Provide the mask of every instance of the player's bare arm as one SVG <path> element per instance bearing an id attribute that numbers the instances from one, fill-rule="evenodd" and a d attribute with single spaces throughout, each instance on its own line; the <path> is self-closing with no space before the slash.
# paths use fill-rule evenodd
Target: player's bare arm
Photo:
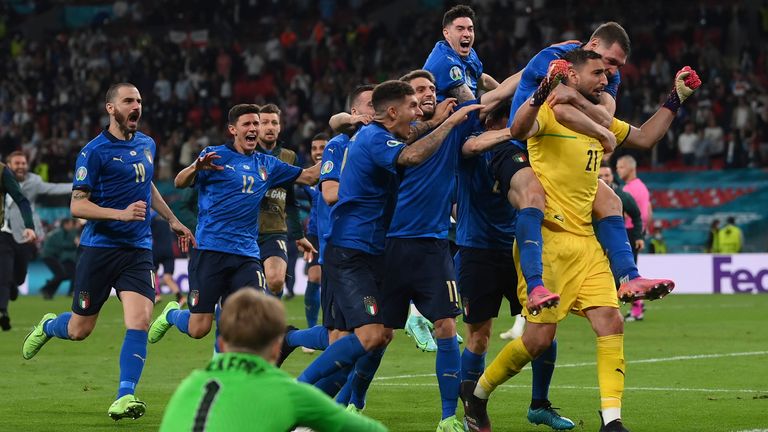
<path id="1" fill-rule="evenodd" d="M 484 106 L 480 104 L 471 104 L 463 107 L 455 112 L 438 127 L 428 135 L 409 145 L 401 152 L 396 163 L 402 166 L 412 166 L 420 164 L 429 157 L 437 150 L 448 134 L 455 126 L 464 121 L 469 113 L 483 108 Z"/>
<path id="2" fill-rule="evenodd" d="M 441 125 L 451 114 L 457 102 L 455 98 L 447 98 L 435 107 L 435 113 L 431 119 L 424 121 L 418 121 L 411 125 L 408 137 L 406 143 L 410 144 L 414 142 L 419 138 Z"/>
<path id="3" fill-rule="evenodd" d="M 219 171 L 225 168 L 213 162 L 221 157 L 214 152 L 210 152 L 202 156 L 197 158 L 195 162 L 181 171 L 174 180 L 174 184 L 176 188 L 185 188 L 191 186 L 195 180 L 197 171 L 202 170 L 217 170 Z"/>
<path id="4" fill-rule="evenodd" d="M 676 115 L 679 106 L 701 85 L 701 81 L 695 71 L 687 66 L 676 73 L 673 88 L 667 100 L 661 108 L 639 128 L 633 126 L 630 131 L 624 143 L 630 147 L 647 150 L 652 148 L 665 135 Z"/>
<path id="5" fill-rule="evenodd" d="M 334 180 L 327 180 L 322 182 L 322 197 L 325 202 L 330 206 L 334 205 L 338 200 L 338 196 L 339 182 Z"/>
<path id="6" fill-rule="evenodd" d="M 499 87 L 500 83 L 491 76 L 485 73 L 483 73 L 480 78 L 478 85 L 479 88 L 486 92 L 493 90 Z"/>
<path id="7" fill-rule="evenodd" d="M 615 135 L 607 128 L 589 118 L 582 112 L 567 104 L 567 108 L 560 111 L 559 116 L 556 116 L 557 121 L 570 129 L 580 133 L 597 139 L 601 144 L 606 154 L 614 151 L 617 145 Z"/>
<path id="8" fill-rule="evenodd" d="M 139 221 L 145 220 L 147 208 L 146 202 L 142 201 L 136 201 L 124 209 L 117 209 L 101 207 L 90 201 L 91 192 L 80 190 L 75 190 L 72 194 L 70 208 L 73 217 L 91 220 L 110 220 L 126 222 Z"/>
<path id="9" fill-rule="evenodd" d="M 511 132 L 511 128 L 502 128 L 504 129 L 487 131 L 475 137 L 473 137 L 467 140 L 462 147 L 462 155 L 465 157 L 471 157 L 492 149 L 497 145 L 508 141 L 513 138 Z"/>
<path id="10" fill-rule="evenodd" d="M 154 184 L 154 183 L 151 184 L 152 204 L 152 208 L 162 217 L 169 222 L 170 227 L 177 236 L 179 246 L 182 252 L 187 252 L 189 249 L 189 245 L 196 246 L 196 242 L 194 236 L 188 228 L 181 223 L 171 210 Z"/>
<path id="11" fill-rule="evenodd" d="M 475 100 L 476 98 L 474 94 L 468 85 L 465 83 L 461 85 L 448 90 L 447 92 L 448 96 L 456 99 L 458 104 L 461 104 L 468 101 Z"/>
<path id="12" fill-rule="evenodd" d="M 537 89 L 521 107 L 517 111 L 510 130 L 513 139 L 522 140 L 528 139 L 537 133 L 539 129 L 539 125 L 536 119 L 540 108 L 546 101 L 552 90 L 560 84 L 561 80 L 565 77 L 569 67 L 569 63 L 561 59 L 557 59 L 550 62 L 547 75 L 544 78 Z"/>
<path id="13" fill-rule="evenodd" d="M 303 170 L 299 176 L 294 182 L 298 184 L 309 185 L 313 185 L 317 183 L 319 179 L 320 175 L 320 169 L 321 163 L 317 163 L 311 167 Z"/>
<path id="14" fill-rule="evenodd" d="M 602 126 L 608 128 L 612 124 L 613 116 L 602 103 L 606 98 L 612 100 L 611 96 L 604 93 L 601 97 L 601 104 L 595 104 L 591 102 L 573 88 L 566 86 L 557 86 L 549 95 L 547 102 L 552 108 L 556 118 L 560 120 L 559 114 L 566 110 L 574 110 L 585 114 L 588 118 Z M 579 130 L 568 127 L 574 130 Z"/>
<path id="15" fill-rule="evenodd" d="M 486 106 L 481 112 L 481 118 L 489 112 L 493 111 L 498 104 L 504 101 L 512 98 L 519 84 L 524 68 L 506 79 L 494 89 L 483 94 L 480 98 L 480 103 Z"/>
<path id="16" fill-rule="evenodd" d="M 372 116 L 368 114 L 352 114 L 343 112 L 333 115 L 329 120 L 329 125 L 335 133 L 341 133 L 352 134 L 359 125 L 368 125 L 372 120 Z"/>

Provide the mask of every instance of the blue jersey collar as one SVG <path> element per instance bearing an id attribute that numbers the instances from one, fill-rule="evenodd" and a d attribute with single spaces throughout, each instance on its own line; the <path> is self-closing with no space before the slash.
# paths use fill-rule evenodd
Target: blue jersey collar
<path id="1" fill-rule="evenodd" d="M 120 142 L 129 142 L 134 140 L 135 139 L 138 132 L 134 132 L 130 140 L 122 140 L 116 137 L 108 131 L 108 126 L 107 126 L 102 133 L 109 141 L 113 143 Z"/>

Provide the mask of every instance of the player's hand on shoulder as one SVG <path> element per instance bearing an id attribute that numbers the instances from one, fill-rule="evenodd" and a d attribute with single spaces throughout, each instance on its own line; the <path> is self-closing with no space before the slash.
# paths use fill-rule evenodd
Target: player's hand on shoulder
<path id="1" fill-rule="evenodd" d="M 373 118 L 371 115 L 367 114 L 360 114 L 358 115 L 353 115 L 351 116 L 351 120 L 352 124 L 358 124 L 367 125 L 371 122 Z"/>
<path id="2" fill-rule="evenodd" d="M 560 104 L 569 104 L 574 101 L 578 94 L 577 90 L 571 87 L 563 85 L 555 87 L 551 92 L 546 101 L 550 107 Z"/>
<path id="3" fill-rule="evenodd" d="M 459 124 L 467 119 L 467 116 L 472 112 L 482 109 L 486 106 L 482 104 L 470 104 L 462 107 L 451 115 L 446 122 L 449 122 L 453 125 Z"/>
<path id="4" fill-rule="evenodd" d="M 223 170 L 225 167 L 218 165 L 214 164 L 214 161 L 221 158 L 221 156 L 217 155 L 216 152 L 209 152 L 202 156 L 197 158 L 195 165 L 195 170 Z"/>
<path id="5" fill-rule="evenodd" d="M 146 217 L 147 206 L 145 201 L 136 201 L 130 205 L 120 212 L 118 219 L 120 221 L 126 222 L 139 221 L 144 221 Z"/>
<path id="6" fill-rule="evenodd" d="M 432 121 L 437 125 L 441 124 L 450 116 L 454 109 L 457 103 L 457 98 L 446 98 L 435 107 L 435 110 Z"/>

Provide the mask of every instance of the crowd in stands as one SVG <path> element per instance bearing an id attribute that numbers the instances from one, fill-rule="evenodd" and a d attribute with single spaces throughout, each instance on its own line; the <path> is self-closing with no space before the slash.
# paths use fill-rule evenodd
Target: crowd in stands
<path id="1" fill-rule="evenodd" d="M 109 83 L 131 81 L 142 91 L 144 111 L 141 128 L 158 142 L 158 177 L 166 180 L 192 161 L 203 147 L 226 140 L 226 113 L 231 104 L 276 102 L 283 110 L 281 140 L 308 160 L 308 140 L 317 132 L 328 131 L 327 121 L 331 114 L 343 110 L 346 92 L 359 83 L 384 81 L 421 66 L 435 42 L 442 39 L 440 24 L 442 13 L 455 2 L 430 0 L 379 3 L 367 0 L 223 0 L 207 2 L 116 0 L 110 11 L 90 26 L 34 33 L 26 23 L 49 8 L 62 7 L 62 2 L 32 2 L 39 10 L 23 15 L 12 1 L 0 3 L 0 49 L 4 59 L 0 76 L 0 156 L 20 149 L 28 153 L 33 170 L 49 181 L 70 181 L 77 151 L 107 124 L 103 98 Z M 651 154 L 636 154 L 642 167 L 727 167 L 766 166 L 768 157 L 768 6 L 736 1 L 651 2 L 479 0 L 471 3 L 477 12 L 475 48 L 489 73 L 499 81 L 522 68 L 541 47 L 569 39 L 585 40 L 598 23 L 614 19 L 626 28 L 632 40 L 632 51 L 623 72 L 616 116 L 641 124 L 665 100 L 675 72 L 684 65 L 695 66 L 704 83 L 695 100 L 681 110 L 675 126 Z"/>

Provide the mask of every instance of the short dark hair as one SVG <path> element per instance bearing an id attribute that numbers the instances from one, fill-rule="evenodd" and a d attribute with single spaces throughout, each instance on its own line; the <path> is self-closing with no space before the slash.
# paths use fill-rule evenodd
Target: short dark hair
<path id="1" fill-rule="evenodd" d="M 611 21 L 612 22 L 607 22 L 599 26 L 593 33 L 590 39 L 598 38 L 599 39 L 610 47 L 615 43 L 618 43 L 626 55 L 629 56 L 631 49 L 631 45 L 629 37 L 624 28 L 618 23 Z"/>
<path id="2" fill-rule="evenodd" d="M 490 112 L 487 115 L 487 122 L 493 123 L 505 117 L 509 116 L 511 104 L 511 99 L 507 99 L 506 101 L 501 103 Z"/>
<path id="3" fill-rule="evenodd" d="M 124 87 L 132 87 L 137 88 L 134 84 L 127 82 L 122 82 L 120 83 L 112 84 L 108 89 L 105 96 L 105 103 L 111 103 L 115 99 L 119 90 Z"/>
<path id="4" fill-rule="evenodd" d="M 234 106 L 229 110 L 228 115 L 228 123 L 231 125 L 236 125 L 237 121 L 242 115 L 249 114 L 260 114 L 260 106 L 253 104 L 239 104 Z"/>
<path id="5" fill-rule="evenodd" d="M 389 103 L 400 101 L 406 96 L 415 94 L 414 89 L 407 83 L 397 80 L 389 80 L 378 85 L 374 88 L 372 96 L 373 107 L 377 113 L 384 111 Z"/>
<path id="6" fill-rule="evenodd" d="M 589 60 L 597 59 L 601 59 L 602 57 L 599 53 L 589 50 L 585 50 L 581 48 L 577 48 L 566 53 L 562 58 L 567 61 L 573 66 L 576 67 L 580 66 L 584 64 Z"/>
<path id="7" fill-rule="evenodd" d="M 372 91 L 376 86 L 372 84 L 365 84 L 363 85 L 359 85 L 353 89 L 351 93 L 347 96 L 347 111 L 351 111 L 352 106 L 354 106 L 357 102 L 358 97 L 363 93 L 368 91 Z"/>
<path id="8" fill-rule="evenodd" d="M 726 223 L 729 224 L 734 224 L 735 226 L 735 217 L 733 216 L 728 216 L 726 220 Z"/>
<path id="9" fill-rule="evenodd" d="M 323 132 L 315 134 L 312 138 L 311 141 L 321 140 L 328 141 L 329 139 L 329 135 Z"/>
<path id="10" fill-rule="evenodd" d="M 10 164 L 10 162 L 13 158 L 18 157 L 23 157 L 28 160 L 30 160 L 29 159 L 26 153 L 22 151 L 18 150 L 16 151 L 10 152 L 6 158 L 6 164 Z"/>
<path id="11" fill-rule="evenodd" d="M 259 111 L 259 114 L 276 114 L 279 116 L 281 115 L 281 111 L 279 107 L 274 104 L 270 103 L 261 107 Z"/>
<path id="12" fill-rule="evenodd" d="M 463 17 L 467 17 L 474 22 L 475 20 L 475 13 L 473 9 L 469 6 L 465 5 L 456 5 L 450 9 L 444 14 L 442 24 L 444 28 L 450 25 L 455 19 Z"/>
<path id="13" fill-rule="evenodd" d="M 435 80 L 434 76 L 430 71 L 423 69 L 418 69 L 409 72 L 401 77 L 399 80 L 404 82 L 409 83 L 415 79 L 419 78 L 423 78 L 428 79 L 431 83 L 435 84 Z"/>

